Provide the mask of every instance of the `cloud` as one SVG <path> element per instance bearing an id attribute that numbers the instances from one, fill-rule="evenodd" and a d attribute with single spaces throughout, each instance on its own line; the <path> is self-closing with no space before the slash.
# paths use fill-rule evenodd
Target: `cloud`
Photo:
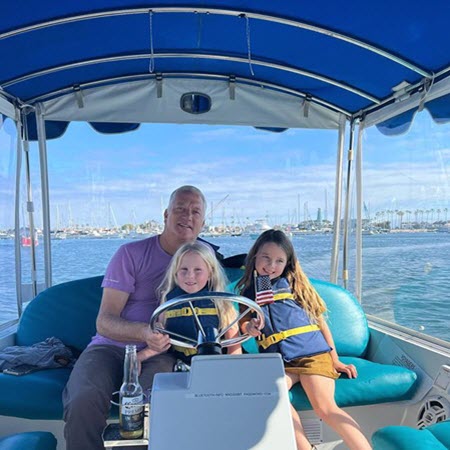
<path id="1" fill-rule="evenodd" d="M 448 203 L 450 195 L 450 181 L 439 165 L 431 162 L 427 164 L 420 163 L 410 164 L 406 167 L 402 167 L 397 164 L 371 165 L 365 169 L 364 189 L 366 201 L 370 201 L 373 206 L 380 209 L 390 207 L 392 207 L 392 199 L 395 199 L 395 204 L 397 208 L 412 208 L 438 206 L 443 206 Z"/>

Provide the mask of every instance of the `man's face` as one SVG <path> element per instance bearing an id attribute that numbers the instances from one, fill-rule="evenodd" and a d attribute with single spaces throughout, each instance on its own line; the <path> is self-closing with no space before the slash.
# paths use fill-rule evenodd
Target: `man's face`
<path id="1" fill-rule="evenodd" d="M 169 207 L 164 213 L 165 225 L 167 232 L 174 236 L 179 240 L 183 242 L 190 242 L 196 239 L 203 227 L 205 214 L 204 205 L 201 198 L 198 194 L 190 192 L 179 192 Z"/>

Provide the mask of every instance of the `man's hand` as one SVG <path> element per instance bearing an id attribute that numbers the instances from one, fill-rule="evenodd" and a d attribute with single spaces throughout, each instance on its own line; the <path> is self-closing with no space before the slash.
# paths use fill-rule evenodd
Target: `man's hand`
<path id="1" fill-rule="evenodd" d="M 158 353 L 166 351 L 170 348 L 170 343 L 169 336 L 160 332 L 152 330 L 148 327 L 144 337 L 145 341 L 149 348 L 153 350 Z M 156 327 L 163 327 L 159 324 L 156 324 Z"/>

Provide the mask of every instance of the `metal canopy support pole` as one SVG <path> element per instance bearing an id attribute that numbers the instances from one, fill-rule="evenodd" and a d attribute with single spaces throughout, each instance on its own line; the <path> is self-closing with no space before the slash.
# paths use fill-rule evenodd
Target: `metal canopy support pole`
<path id="1" fill-rule="evenodd" d="M 22 111 L 23 137 L 23 146 L 25 157 L 25 171 L 27 195 L 27 210 L 29 222 L 30 240 L 31 270 L 31 281 L 32 295 L 34 298 L 37 294 L 37 281 L 36 258 L 36 249 L 34 219 L 34 205 L 32 195 L 30 160 L 29 154 L 30 150 L 29 145 L 27 124 L 26 115 L 26 111 Z"/>
<path id="2" fill-rule="evenodd" d="M 42 112 L 41 106 L 39 104 L 36 108 L 36 119 L 39 151 L 41 179 L 42 205 L 43 227 L 44 255 L 45 277 L 45 288 L 52 286 L 52 269 L 51 252 L 50 229 L 49 197 L 48 174 L 47 152 L 46 141 L 45 121 Z"/>
<path id="3" fill-rule="evenodd" d="M 334 224 L 333 237 L 332 252 L 330 276 L 330 281 L 336 284 L 338 276 L 338 265 L 339 249 L 341 217 L 342 201 L 342 183 L 343 161 L 345 130 L 346 121 L 345 116 L 341 115 L 340 119 L 339 128 L 336 169 L 335 188 Z"/>
<path id="4" fill-rule="evenodd" d="M 343 233 L 343 273 L 342 271 L 344 289 L 348 287 L 348 281 L 349 277 L 348 270 L 348 241 L 349 229 L 350 211 L 351 189 L 351 178 L 353 155 L 353 150 L 354 128 L 355 124 L 353 120 L 350 124 L 349 146 L 347 160 L 348 162 L 347 166 L 347 170 L 346 191 L 344 216 Z"/>
<path id="5" fill-rule="evenodd" d="M 358 130 L 358 136 L 355 159 L 355 170 L 356 192 L 356 205 L 357 209 L 356 226 L 356 251 L 355 274 L 355 293 L 361 304 L 362 298 L 362 221 L 363 199 L 363 190 L 362 167 L 363 154 L 362 151 L 362 140 L 364 127 L 363 127 L 360 122 Z"/>
<path id="6" fill-rule="evenodd" d="M 18 314 L 19 318 L 22 314 L 22 302 L 23 304 L 22 285 L 21 248 L 20 221 L 20 186 L 22 162 L 22 150 L 21 131 L 22 125 L 20 117 L 20 113 L 17 113 L 17 117 L 15 123 L 17 132 L 16 141 L 16 158 L 17 156 L 16 167 L 15 194 L 15 209 L 14 213 L 15 217 L 15 265 L 16 287 L 16 293 Z"/>

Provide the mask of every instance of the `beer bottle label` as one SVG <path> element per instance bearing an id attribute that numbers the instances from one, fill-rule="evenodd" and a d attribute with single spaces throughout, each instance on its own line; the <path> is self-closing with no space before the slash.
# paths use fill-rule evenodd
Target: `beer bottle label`
<path id="1" fill-rule="evenodd" d="M 122 397 L 121 404 L 121 427 L 123 431 L 135 431 L 141 429 L 143 426 L 143 415 L 144 411 L 143 404 L 143 395 L 139 396 L 133 397 Z"/>

